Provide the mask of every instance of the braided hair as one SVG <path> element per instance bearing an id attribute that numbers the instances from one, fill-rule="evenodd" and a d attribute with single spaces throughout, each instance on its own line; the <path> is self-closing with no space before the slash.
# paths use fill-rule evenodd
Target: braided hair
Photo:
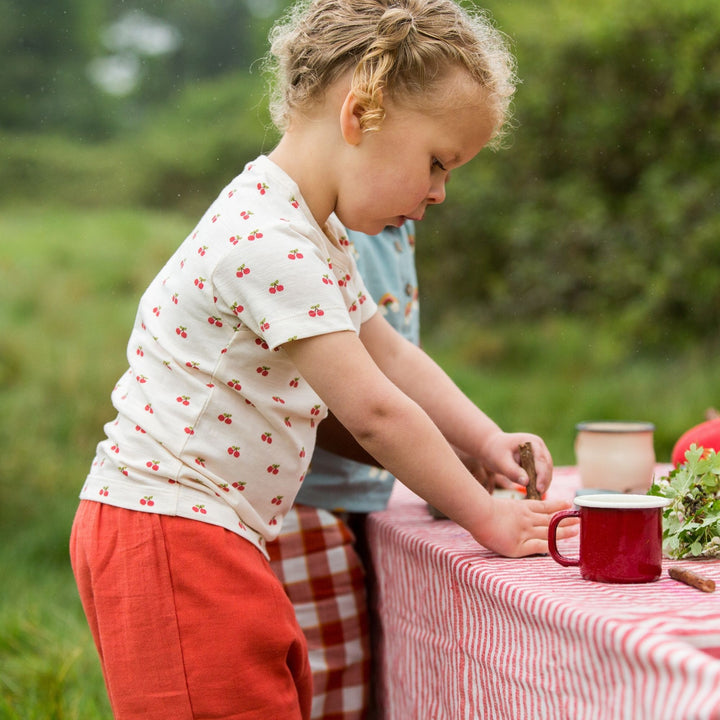
<path id="1" fill-rule="evenodd" d="M 411 103 L 417 107 L 432 103 L 433 95 L 451 69 L 461 68 L 485 90 L 489 108 L 495 120 L 493 142 L 497 143 L 508 118 L 510 102 L 515 90 L 514 59 L 509 50 L 506 37 L 494 27 L 485 13 L 465 11 L 453 0 L 306 0 L 298 3 L 272 28 L 266 66 L 271 76 L 271 111 L 274 123 L 281 130 L 286 130 L 292 113 L 305 111 L 321 100 L 326 90 L 343 75 L 351 72 L 351 88 L 364 110 L 360 121 L 364 131 L 379 130 L 384 118 L 383 96 L 388 93 L 395 101 Z"/>

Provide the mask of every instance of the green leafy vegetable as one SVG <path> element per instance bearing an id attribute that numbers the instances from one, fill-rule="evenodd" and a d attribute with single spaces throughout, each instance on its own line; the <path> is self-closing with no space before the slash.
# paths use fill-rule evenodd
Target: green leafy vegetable
<path id="1" fill-rule="evenodd" d="M 720 557 L 720 455 L 715 450 L 702 448 L 693 444 L 685 455 L 685 462 L 672 470 L 668 475 L 655 480 L 647 494 L 668 498 L 672 501 L 663 510 L 663 549 L 666 555 L 672 558 L 691 558 L 695 557 L 714 558 Z"/>

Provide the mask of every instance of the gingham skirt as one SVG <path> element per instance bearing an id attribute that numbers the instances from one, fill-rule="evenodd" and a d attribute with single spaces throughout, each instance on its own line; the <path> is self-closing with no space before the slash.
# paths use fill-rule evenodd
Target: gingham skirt
<path id="1" fill-rule="evenodd" d="M 328 511 L 303 505 L 297 505 L 286 515 L 281 536 L 267 545 L 272 567 L 293 604 L 298 622 L 306 637 L 313 678 L 313 696 L 311 718 L 315 720 L 359 720 L 367 716 L 370 678 L 370 650 L 369 625 L 364 572 L 360 558 L 355 550 L 353 533 L 341 519 Z"/>

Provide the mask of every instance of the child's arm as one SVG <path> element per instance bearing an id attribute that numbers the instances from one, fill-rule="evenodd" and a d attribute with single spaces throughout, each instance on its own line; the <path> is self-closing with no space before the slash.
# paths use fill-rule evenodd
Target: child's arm
<path id="1" fill-rule="evenodd" d="M 522 501 L 494 498 L 486 492 L 464 466 L 436 426 L 424 411 L 383 373 L 355 333 L 348 331 L 324 335 L 288 343 L 284 346 L 302 374 L 365 449 L 396 477 L 432 505 L 467 529 L 479 542 L 503 555 L 516 556 L 547 552 L 547 528 L 551 514 L 567 505 L 560 502 Z M 442 400 L 433 398 L 435 391 L 418 393 L 426 397 L 433 412 L 437 412 L 442 422 L 452 425 L 456 422 L 474 422 L 479 433 L 500 433 L 497 427 L 473 405 L 456 387 L 453 396 Z M 434 372 L 420 366 L 416 371 L 427 380 L 455 387 L 433 362 Z M 465 399 L 455 416 L 451 406 L 459 397 Z M 564 537 L 575 533 L 574 528 L 560 526 Z M 461 438 L 473 436 L 471 431 L 463 430 L 454 434 Z M 405 376 L 412 376 L 417 368 L 405 365 Z M 390 370 L 394 364 L 383 359 L 383 365 Z M 486 438 L 479 438 L 478 448 L 488 442 Z M 411 379 L 410 386 L 419 385 Z M 404 354 L 397 349 L 399 358 Z"/>
<path id="2" fill-rule="evenodd" d="M 538 436 L 525 433 L 505 433 L 466 396 L 434 361 L 420 349 L 400 336 L 380 315 L 377 314 L 362 326 L 361 340 L 384 374 L 427 412 L 449 442 L 459 450 L 481 461 L 486 470 L 523 485 L 527 485 L 527 475 L 519 463 L 519 446 L 526 441 L 532 442 L 536 465 L 538 491 L 543 492 L 549 487 L 552 477 L 552 459 L 544 442 Z"/>

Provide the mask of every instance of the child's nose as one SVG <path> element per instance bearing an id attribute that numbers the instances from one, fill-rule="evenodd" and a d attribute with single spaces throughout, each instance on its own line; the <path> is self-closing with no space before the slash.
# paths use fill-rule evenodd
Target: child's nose
<path id="1" fill-rule="evenodd" d="M 444 177 L 433 179 L 427 198 L 428 204 L 440 204 L 445 200 L 446 194 L 446 178 Z"/>

